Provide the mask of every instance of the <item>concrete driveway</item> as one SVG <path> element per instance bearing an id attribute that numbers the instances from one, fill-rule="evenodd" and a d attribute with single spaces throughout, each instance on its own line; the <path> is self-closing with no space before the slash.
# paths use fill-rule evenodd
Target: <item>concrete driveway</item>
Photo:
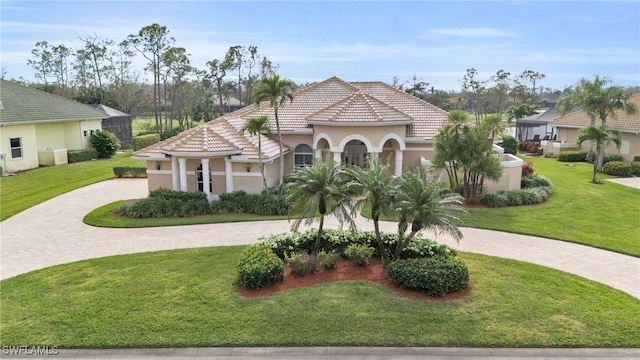
<path id="1" fill-rule="evenodd" d="M 35 270 L 69 262 L 113 255 L 171 249 L 248 244 L 255 242 L 259 237 L 269 234 L 288 231 L 290 224 L 287 220 L 257 222 L 180 226 L 156 228 L 122 229 L 99 228 L 86 225 L 81 221 L 87 213 L 102 205 L 116 200 L 141 198 L 147 195 L 147 179 L 114 179 L 75 190 L 28 209 L 0 223 L 0 280 Z M 464 237 L 459 244 L 447 236 L 424 235 L 463 251 L 514 259 L 542 265 L 575 274 L 611 286 L 640 299 L 640 258 L 571 243 L 529 236 L 471 228 L 462 228 Z M 359 229 L 372 230 L 374 225 L 366 219 L 360 217 L 357 221 Z M 384 222 L 381 228 L 385 231 L 396 231 L 396 223 Z M 329 217 L 327 227 L 337 228 L 338 223 Z"/>

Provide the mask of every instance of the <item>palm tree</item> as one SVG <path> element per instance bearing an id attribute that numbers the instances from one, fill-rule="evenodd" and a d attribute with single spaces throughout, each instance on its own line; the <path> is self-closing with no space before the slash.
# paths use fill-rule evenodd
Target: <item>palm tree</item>
<path id="1" fill-rule="evenodd" d="M 495 114 L 490 114 L 483 118 L 481 127 L 491 138 L 491 144 L 493 145 L 496 136 L 501 135 L 504 131 L 504 126 L 502 126 L 502 116 Z"/>
<path id="2" fill-rule="evenodd" d="M 355 209 L 352 205 L 351 196 L 345 189 L 345 179 L 342 166 L 328 159 L 324 161 L 316 161 L 312 166 L 299 169 L 291 175 L 286 188 L 287 194 L 286 199 L 291 205 L 291 212 L 299 215 L 292 225 L 292 231 L 296 231 L 304 219 L 306 225 L 312 224 L 317 212 L 320 216 L 318 232 L 316 236 L 315 244 L 311 255 L 310 270 L 315 269 L 315 259 L 320 245 L 325 216 L 332 213 L 338 218 L 341 224 L 346 221 L 352 229 L 355 229 Z"/>
<path id="3" fill-rule="evenodd" d="M 390 213 L 392 208 L 393 199 L 397 188 L 396 183 L 393 178 L 389 175 L 388 166 L 381 164 L 377 154 L 369 154 L 369 169 L 365 170 L 356 166 L 350 167 L 345 169 L 347 180 L 346 188 L 348 192 L 355 196 L 355 207 L 359 208 L 367 202 L 370 206 L 370 217 L 373 221 L 374 225 L 374 231 L 384 265 L 389 261 L 381 238 L 379 225 L 380 215 Z"/>
<path id="4" fill-rule="evenodd" d="M 596 74 L 593 80 L 581 79 L 577 85 L 573 88 L 568 90 L 558 101 L 558 107 L 564 115 L 575 108 L 580 108 L 591 118 L 591 126 L 596 126 L 596 118 L 601 119 L 601 125 L 605 125 L 608 117 L 616 118 L 616 111 L 622 111 L 629 115 L 637 114 L 639 108 L 633 103 L 629 101 L 630 95 L 623 92 L 621 88 L 616 86 L 604 87 L 612 81 L 606 77 L 601 77 Z M 593 155 L 593 149 L 594 143 L 592 142 L 590 146 L 589 155 Z M 604 156 L 604 152 L 602 152 L 598 161 L 602 161 Z"/>
<path id="5" fill-rule="evenodd" d="M 291 102 L 293 99 L 293 92 L 295 87 L 295 83 L 287 78 L 281 78 L 278 74 L 274 74 L 268 77 L 264 77 L 259 81 L 256 84 L 253 90 L 253 97 L 258 107 L 262 101 L 268 101 L 270 106 L 274 109 L 276 127 L 276 131 L 278 135 L 278 139 L 280 162 L 279 186 L 282 186 L 284 177 L 284 164 L 282 138 L 278 114 L 278 110 L 280 106 L 284 105 L 287 99 Z"/>
<path id="6" fill-rule="evenodd" d="M 436 230 L 438 234 L 445 233 L 451 234 L 457 240 L 461 239 L 462 235 L 458 227 L 462 220 L 455 213 L 464 212 L 463 199 L 460 195 L 452 193 L 441 183 L 429 178 L 425 169 L 421 167 L 415 171 L 406 173 L 399 178 L 399 187 L 400 191 L 396 193 L 397 197 L 395 204 L 400 220 L 398 227 L 398 239 L 394 259 L 398 259 L 404 248 L 415 236 L 418 232 L 424 229 Z M 404 235 L 411 223 L 411 231 L 405 240 Z"/>
<path id="7" fill-rule="evenodd" d="M 265 132 L 267 136 L 271 136 L 271 131 L 268 118 L 263 115 L 261 116 L 247 119 L 245 124 L 240 131 L 243 135 L 246 131 L 252 136 L 257 136 L 258 140 L 258 155 L 263 183 L 263 189 L 267 189 L 267 185 L 266 178 L 264 170 L 264 164 L 262 160 L 261 141 L 261 134 Z"/>
<path id="8" fill-rule="evenodd" d="M 580 130 L 578 134 L 578 143 L 581 144 L 585 141 L 590 141 L 596 146 L 596 159 L 594 162 L 593 178 L 592 183 L 598 183 L 597 178 L 597 174 L 600 170 L 602 166 L 602 161 L 605 149 L 607 145 L 613 142 L 619 148 L 621 144 L 620 135 L 619 131 L 607 128 L 604 124 L 597 127 L 595 126 L 589 126 Z"/>
<path id="9" fill-rule="evenodd" d="M 469 114 L 461 110 L 453 110 L 449 112 L 448 117 L 450 124 L 444 126 L 436 137 L 435 147 L 436 149 L 436 155 L 432 161 L 436 169 L 445 169 L 449 178 L 450 188 L 453 191 L 458 191 L 460 187 L 458 175 L 458 162 L 456 159 L 461 150 L 458 148 L 460 141 L 460 137 L 464 129 L 469 127 Z"/>

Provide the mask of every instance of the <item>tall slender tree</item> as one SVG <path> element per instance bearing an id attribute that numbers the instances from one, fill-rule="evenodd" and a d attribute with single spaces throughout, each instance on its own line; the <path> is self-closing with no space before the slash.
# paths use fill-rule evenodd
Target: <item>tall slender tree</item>
<path id="1" fill-rule="evenodd" d="M 276 130 L 278 137 L 280 170 L 279 181 L 279 185 L 282 186 L 284 177 L 284 162 L 282 136 L 278 113 L 279 108 L 285 104 L 287 100 L 293 101 L 293 92 L 295 88 L 295 83 L 287 78 L 281 78 L 278 74 L 274 73 L 273 75 L 261 79 L 254 88 L 253 99 L 259 107 L 262 101 L 267 101 L 274 111 Z"/>
<path id="2" fill-rule="evenodd" d="M 604 123 L 599 126 L 589 126 L 580 130 L 578 134 L 578 143 L 581 144 L 586 141 L 590 141 L 595 145 L 596 151 L 596 157 L 593 165 L 593 176 L 592 180 L 593 184 L 598 183 L 597 174 L 601 169 L 603 161 L 603 156 L 607 145 L 614 142 L 619 149 L 621 144 L 619 131 L 613 129 L 609 129 Z"/>
<path id="3" fill-rule="evenodd" d="M 268 189 L 264 168 L 264 163 L 262 159 L 262 148 L 261 143 L 262 133 L 264 133 L 268 136 L 271 136 L 271 129 L 269 125 L 269 121 L 266 116 L 262 115 L 262 116 L 250 118 L 246 121 L 245 125 L 242 127 L 241 132 L 243 135 L 246 131 L 252 136 L 256 136 L 258 140 L 258 156 L 260 167 L 263 183 L 263 189 Z"/>

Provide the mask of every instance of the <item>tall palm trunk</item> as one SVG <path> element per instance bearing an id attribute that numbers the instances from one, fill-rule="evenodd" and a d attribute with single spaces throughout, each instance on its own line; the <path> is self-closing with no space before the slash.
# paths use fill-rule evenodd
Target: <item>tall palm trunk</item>
<path id="1" fill-rule="evenodd" d="M 263 190 L 265 190 L 268 188 L 266 180 L 265 172 L 264 167 L 264 163 L 262 159 L 261 144 L 261 135 L 262 134 L 258 133 L 258 146 L 259 152 L 258 156 L 260 167 L 261 174 L 263 182 Z"/>
<path id="2" fill-rule="evenodd" d="M 388 262 L 388 259 L 384 248 L 384 244 L 381 238 L 379 223 L 380 212 L 379 208 L 373 209 L 372 207 L 371 214 L 374 225 L 374 231 L 380 253 L 381 253 L 381 258 L 385 267 Z"/>
<path id="3" fill-rule="evenodd" d="M 324 222 L 324 217 L 325 217 L 324 213 L 321 213 L 320 216 L 318 231 L 316 237 L 314 247 L 310 257 L 307 270 L 311 273 L 315 272 L 317 260 L 317 256 L 321 241 Z"/>
<path id="4" fill-rule="evenodd" d="M 277 105 L 274 107 L 276 126 L 276 130 L 278 134 L 279 156 L 280 169 L 279 170 L 279 184 L 280 190 L 282 193 L 283 189 L 284 167 L 283 149 L 282 142 L 282 135 L 280 129 L 278 114 L 278 110 Z"/>

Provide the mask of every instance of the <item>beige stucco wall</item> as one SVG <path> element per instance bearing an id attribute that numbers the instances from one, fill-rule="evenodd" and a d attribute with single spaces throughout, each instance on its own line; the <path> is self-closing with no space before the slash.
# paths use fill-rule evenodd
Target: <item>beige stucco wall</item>
<path id="1" fill-rule="evenodd" d="M 8 173 L 36 168 L 38 167 L 38 150 L 35 124 L 28 125 L 17 125 L 0 127 L 0 142 L 1 146 L 0 153 L 4 155 L 4 159 L 0 159 L 0 164 L 3 168 L 5 173 Z M 21 138 L 22 146 L 22 157 L 14 160 L 11 156 L 10 138 Z"/>
<path id="2" fill-rule="evenodd" d="M 391 139 L 395 140 L 394 144 L 403 143 L 405 142 L 406 125 L 382 126 L 360 127 L 362 126 L 336 126 L 314 125 L 314 133 L 313 137 L 314 143 L 318 143 L 318 140 L 323 138 L 328 140 L 332 150 L 342 150 L 347 142 L 351 140 L 362 140 L 367 146 L 367 152 L 379 152 L 387 141 Z"/>
<path id="3" fill-rule="evenodd" d="M 285 154 L 284 161 L 284 171 L 285 175 L 293 171 L 294 169 L 294 152 L 296 147 L 301 144 L 305 144 L 312 148 L 313 148 L 313 136 L 310 134 L 301 135 L 293 134 L 283 134 L 283 143 L 287 145 L 291 150 L 289 153 Z M 279 176 L 278 170 L 279 166 L 279 158 L 274 161 L 274 168 L 275 169 L 271 170 L 276 172 L 276 184 Z"/>
<path id="4" fill-rule="evenodd" d="M 606 147 L 605 152 L 608 154 L 619 154 L 623 156 L 626 161 L 633 161 L 634 156 L 640 156 L 640 134 L 628 133 L 624 132 L 620 134 L 621 136 L 622 146 L 620 150 L 613 143 Z M 578 129 L 570 128 L 558 128 L 558 141 L 563 141 L 568 144 L 574 144 L 577 148 Z M 588 140 L 579 147 L 584 151 L 588 151 L 590 146 Z"/>
<path id="5" fill-rule="evenodd" d="M 406 148 L 403 154 L 403 172 L 406 172 L 417 167 L 421 165 L 421 158 L 430 160 L 434 158 L 435 154 L 433 147 L 433 143 L 409 143 Z"/>

